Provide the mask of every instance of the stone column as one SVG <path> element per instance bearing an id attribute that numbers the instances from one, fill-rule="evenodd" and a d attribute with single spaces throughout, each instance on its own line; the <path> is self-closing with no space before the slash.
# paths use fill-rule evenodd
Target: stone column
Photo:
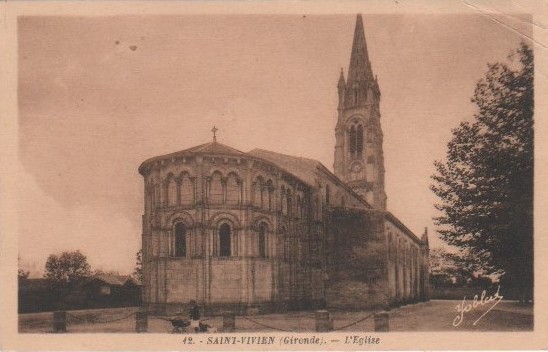
<path id="1" fill-rule="evenodd" d="M 375 313 L 374 317 L 375 331 L 378 332 L 388 332 L 389 330 L 389 314 L 386 312 Z"/>
<path id="2" fill-rule="evenodd" d="M 66 325 L 66 311 L 54 311 L 53 314 L 53 332 L 56 333 L 62 333 L 67 332 Z"/>
<path id="3" fill-rule="evenodd" d="M 137 333 L 147 332 L 148 328 L 148 321 L 147 312 L 145 311 L 139 311 L 135 313 L 136 315 L 136 328 L 135 328 Z"/>
<path id="4" fill-rule="evenodd" d="M 332 325 L 330 319 L 330 315 L 328 311 L 326 310 L 317 310 L 315 314 L 315 331 L 318 332 L 327 332 L 332 330 Z"/>
<path id="5" fill-rule="evenodd" d="M 224 312 L 223 315 L 223 332 L 234 332 L 236 327 L 235 320 L 235 313 L 233 312 Z"/>

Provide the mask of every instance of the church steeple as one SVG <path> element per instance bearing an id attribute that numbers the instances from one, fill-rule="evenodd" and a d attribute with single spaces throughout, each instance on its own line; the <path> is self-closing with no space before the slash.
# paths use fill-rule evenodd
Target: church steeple
<path id="1" fill-rule="evenodd" d="M 376 78 L 373 74 L 366 41 L 362 16 L 358 13 L 356 21 L 348 74 L 346 81 L 342 72 L 337 86 L 339 98 L 338 113 L 338 120 L 336 128 L 335 162 L 334 167 L 334 173 L 378 210 L 386 210 L 386 196 L 384 188 L 384 160 L 382 147 L 383 135 L 380 124 L 380 92 Z"/>
<path id="2" fill-rule="evenodd" d="M 360 13 L 357 16 L 355 28 L 350 61 L 345 96 L 344 101 L 347 108 L 365 105 L 367 101 L 369 88 L 376 85 L 375 79 L 374 79 L 369 58 L 362 17 Z"/>
<path id="3" fill-rule="evenodd" d="M 362 16 L 358 13 L 355 28 L 348 74 L 348 83 L 350 84 L 372 79 L 372 74 L 371 65 L 369 61 L 368 53 L 363 24 Z"/>
<path id="4" fill-rule="evenodd" d="M 339 99 L 338 109 L 342 109 L 344 106 L 344 98 L 346 86 L 344 74 L 342 67 L 341 70 L 339 81 L 337 86 Z"/>

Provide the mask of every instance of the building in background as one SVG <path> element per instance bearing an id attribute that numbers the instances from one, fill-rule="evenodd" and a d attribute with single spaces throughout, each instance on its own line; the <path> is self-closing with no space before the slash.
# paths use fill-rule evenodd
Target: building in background
<path id="1" fill-rule="evenodd" d="M 141 305 L 141 288 L 142 284 L 137 280 L 130 276 L 106 274 L 97 274 L 87 279 L 83 286 L 86 296 L 86 301 L 87 307 L 99 308 L 106 307 L 128 307 Z"/>
<path id="2" fill-rule="evenodd" d="M 107 274 L 98 274 L 86 277 L 69 284 L 56 282 L 41 278 L 19 279 L 18 302 L 18 313 L 29 313 L 59 310 L 75 310 L 101 308 L 133 307 L 141 305 L 141 283 L 133 277 Z"/>
<path id="3" fill-rule="evenodd" d="M 138 170 L 144 179 L 143 251 L 144 303 L 154 312 L 174 312 L 193 299 L 208 312 L 231 308 L 241 313 L 251 310 L 262 312 L 330 307 L 353 310 L 428 300 L 428 241 L 426 232 L 420 239 L 386 209 L 384 182 L 383 138 L 379 112 L 380 90 L 369 60 L 362 20 L 358 14 L 347 80 L 342 73 L 338 85 L 339 101 L 336 134 L 334 174 L 318 161 L 257 149 L 245 153 L 217 142 L 215 134 L 212 142 L 170 154 L 152 158 L 142 163 Z"/>

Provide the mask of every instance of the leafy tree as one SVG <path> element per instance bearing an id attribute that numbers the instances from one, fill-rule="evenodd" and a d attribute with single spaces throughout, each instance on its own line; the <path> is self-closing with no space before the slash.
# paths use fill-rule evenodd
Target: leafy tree
<path id="1" fill-rule="evenodd" d="M 431 283 L 434 287 L 445 286 L 452 286 L 454 283 L 454 276 L 453 272 L 457 269 L 455 263 L 448 262 L 448 261 L 445 255 L 446 251 L 440 248 L 434 248 L 430 250 L 429 263 L 430 261 L 430 279 Z"/>
<path id="2" fill-rule="evenodd" d="M 140 249 L 136 254 L 136 265 L 133 274 L 133 276 L 139 280 L 141 282 L 145 281 L 144 280 L 143 276 L 142 261 L 142 249 Z"/>
<path id="3" fill-rule="evenodd" d="M 446 242 L 468 251 L 487 273 L 501 271 L 506 282 L 521 288 L 522 299 L 529 299 L 532 291 L 533 279 L 533 114 L 534 105 L 533 82 L 534 67 L 533 51 L 523 42 L 517 51 L 509 57 L 510 62 L 489 64 L 487 73 L 477 84 L 472 102 L 478 107 L 473 122 L 464 122 L 454 129 L 452 140 L 448 143 L 447 161 L 434 163 L 438 172 L 431 177 L 435 181 L 431 188 L 441 201 L 436 207 L 443 214 L 435 219 L 440 234 Z"/>
<path id="4" fill-rule="evenodd" d="M 48 258 L 45 265 L 45 272 L 44 277 L 54 284 L 66 284 L 73 283 L 91 274 L 90 265 L 88 264 L 86 256 L 79 251 L 72 252 L 63 252 L 59 255 L 52 254 Z"/>
<path id="5" fill-rule="evenodd" d="M 490 285 L 492 281 L 489 277 L 483 276 L 485 273 L 477 262 L 471 259 L 468 253 L 464 251 L 456 252 L 450 252 L 442 248 L 433 248 L 430 252 L 430 279 L 433 286 L 486 286 Z"/>

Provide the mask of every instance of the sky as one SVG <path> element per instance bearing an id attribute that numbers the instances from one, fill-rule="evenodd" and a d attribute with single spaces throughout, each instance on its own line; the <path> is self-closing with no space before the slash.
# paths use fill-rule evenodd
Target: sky
<path id="1" fill-rule="evenodd" d="M 66 250 L 82 250 L 93 268 L 131 273 L 140 244 L 143 203 L 143 181 L 136 168 L 148 157 L 169 153 L 212 141 L 211 127 L 218 127 L 218 141 L 243 151 L 260 148 L 319 160 L 332 171 L 337 113 L 337 84 L 341 67 L 347 72 L 356 15 L 188 15 L 184 16 L 20 17 L 18 27 L 19 171 L 18 190 L 19 248 L 20 264 L 40 276 L 47 256 Z M 476 109 L 470 101 L 477 81 L 487 72 L 487 63 L 504 61 L 532 31 L 522 17 L 497 19 L 481 15 L 367 15 L 363 16 L 369 56 L 381 90 L 381 124 L 384 134 L 385 179 L 389 210 L 419 236 L 428 226 L 431 248 L 445 245 L 436 235 L 434 222 L 436 197 L 429 189 L 435 160 L 443 160 L 452 129 L 462 121 L 471 120 Z"/>

